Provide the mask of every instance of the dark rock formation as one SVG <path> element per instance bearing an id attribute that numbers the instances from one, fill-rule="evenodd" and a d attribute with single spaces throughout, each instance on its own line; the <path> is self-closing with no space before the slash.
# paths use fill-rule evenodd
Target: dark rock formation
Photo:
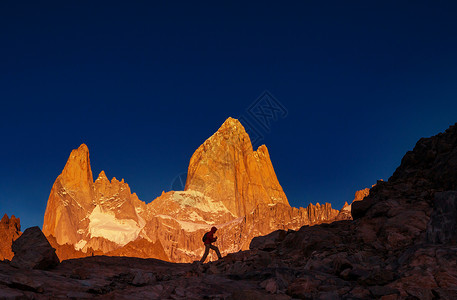
<path id="1" fill-rule="evenodd" d="M 433 243 L 440 243 L 457 242 L 457 191 L 449 191 L 435 194 L 434 208 L 427 227 L 427 241 Z"/>
<path id="2" fill-rule="evenodd" d="M 59 261 L 54 248 L 52 248 L 50 244 L 38 226 L 26 229 L 25 231 L 18 239 L 13 242 L 12 249 L 14 256 L 11 262 L 12 266 L 23 269 L 50 269 L 58 265 Z"/>

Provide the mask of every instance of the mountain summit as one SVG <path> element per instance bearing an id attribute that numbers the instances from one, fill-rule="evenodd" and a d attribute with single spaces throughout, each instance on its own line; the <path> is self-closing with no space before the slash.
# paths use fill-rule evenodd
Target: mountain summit
<path id="1" fill-rule="evenodd" d="M 165 192 L 149 204 L 143 203 L 124 181 L 114 178 L 110 181 L 103 170 L 93 182 L 88 149 L 84 144 L 72 151 L 63 171 L 57 178 L 51 190 L 44 218 L 43 233 L 65 249 L 71 246 L 72 251 L 57 250 L 68 254 L 60 259 L 87 255 L 94 252 L 112 255 L 151 257 L 178 262 L 190 262 L 200 258 L 203 250 L 200 237 L 213 226 L 218 226 L 218 244 L 223 254 L 248 249 L 250 241 L 256 236 L 267 234 L 278 229 L 297 229 L 304 225 L 311 225 L 334 220 L 339 213 L 328 204 L 315 206 L 311 204 L 306 208 L 299 209 L 291 207 L 274 171 L 267 148 L 264 144 L 254 151 L 249 137 L 241 123 L 236 119 L 228 118 L 217 131 L 200 146 L 191 157 L 185 190 Z"/>
<path id="2" fill-rule="evenodd" d="M 57 178 L 51 190 L 44 217 L 43 231 L 46 236 L 53 235 L 59 244 L 76 244 L 80 239 L 80 235 L 75 228 L 79 229 L 88 226 L 87 212 L 94 210 L 94 186 L 92 173 L 90 164 L 89 151 L 87 145 L 83 144 L 78 148 L 72 151 L 62 172 Z"/>
<path id="3" fill-rule="evenodd" d="M 109 181 L 104 171 L 102 171 L 96 181 L 93 181 L 88 148 L 84 143 L 79 148 L 72 151 L 62 172 L 57 178 L 51 190 L 45 213 L 43 225 L 43 233 L 47 236 L 54 236 L 58 244 L 67 244 L 74 245 L 77 250 L 82 249 L 86 251 L 89 247 L 106 252 L 118 248 L 137 238 L 144 222 L 136 212 L 136 208 L 141 209 L 142 206 L 136 194 L 131 194 L 128 184 L 115 178 Z"/>
<path id="4" fill-rule="evenodd" d="M 286 195 L 279 183 L 272 165 L 267 147 L 263 145 L 259 147 L 257 151 L 253 151 L 252 145 L 249 137 L 241 123 L 236 119 L 228 118 L 217 131 L 200 146 L 191 157 L 189 165 L 185 190 L 195 190 L 223 203 L 231 213 L 239 217 L 251 212 L 259 203 L 270 204 L 280 203 L 289 205 Z"/>

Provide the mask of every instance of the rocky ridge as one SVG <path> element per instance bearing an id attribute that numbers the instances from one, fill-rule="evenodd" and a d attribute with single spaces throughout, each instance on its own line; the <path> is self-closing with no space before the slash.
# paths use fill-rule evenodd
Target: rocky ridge
<path id="1" fill-rule="evenodd" d="M 304 225 L 310 225 L 333 221 L 339 212 L 331 208 L 330 204 L 318 204 L 299 209 L 291 207 L 274 171 L 267 148 L 263 144 L 254 152 L 248 135 L 238 120 L 228 118 L 217 131 L 197 149 L 190 160 L 185 190 L 165 192 L 149 204 L 143 203 L 123 180 L 119 181 L 115 178 L 110 181 L 103 170 L 93 182 L 88 148 L 84 144 L 72 151 L 64 169 L 53 185 L 44 217 L 43 232 L 54 242 L 61 259 L 74 258 L 95 253 L 122 253 L 126 255 L 137 255 L 121 248 L 137 240 L 146 241 L 159 252 L 147 254 L 153 257 L 178 262 L 189 262 L 199 259 L 203 252 L 201 236 L 213 226 L 218 226 L 220 238 L 218 244 L 223 254 L 248 249 L 251 239 L 259 235 L 264 235 L 278 229 L 297 229 Z M 74 247 L 76 252 L 69 249 L 66 244 Z M 161 250 L 165 251 L 166 259 Z"/>

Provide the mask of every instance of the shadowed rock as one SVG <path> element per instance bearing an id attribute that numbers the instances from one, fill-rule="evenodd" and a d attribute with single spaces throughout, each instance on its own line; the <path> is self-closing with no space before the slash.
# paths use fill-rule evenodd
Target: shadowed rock
<path id="1" fill-rule="evenodd" d="M 51 269 L 59 264 L 59 260 L 54 250 L 38 226 L 26 229 L 25 231 L 18 239 L 13 242 L 12 250 L 15 254 L 11 262 L 12 266 L 22 269 Z"/>
<path id="2" fill-rule="evenodd" d="M 436 193 L 435 196 L 434 208 L 427 227 L 427 241 L 433 243 L 438 243 L 457 242 L 457 191 L 448 191 L 446 192 Z"/>

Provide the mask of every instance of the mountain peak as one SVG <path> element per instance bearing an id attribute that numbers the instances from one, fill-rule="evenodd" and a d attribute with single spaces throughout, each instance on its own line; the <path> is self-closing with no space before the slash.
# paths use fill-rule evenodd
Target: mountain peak
<path id="1" fill-rule="evenodd" d="M 93 176 L 90 164 L 89 150 L 86 144 L 82 144 L 76 149 L 72 150 L 63 170 L 54 183 L 48 201 L 45 213 L 43 225 L 43 232 L 47 235 L 51 235 L 56 236 L 58 242 L 61 244 L 69 243 L 74 244 L 79 240 L 79 234 L 72 232 L 67 232 L 61 235 L 56 235 L 56 231 L 58 231 L 62 228 L 70 228 L 75 225 L 72 222 L 73 219 L 82 220 L 85 216 L 84 210 L 88 210 L 93 206 L 94 188 Z M 73 211 L 69 208 L 74 206 L 79 208 Z M 58 207 L 66 207 L 59 211 Z"/>
<path id="2" fill-rule="evenodd" d="M 90 164 L 89 150 L 86 144 L 82 144 L 76 149 L 72 150 L 72 151 L 62 172 L 59 176 L 62 181 L 69 183 L 69 187 L 74 186 L 78 188 L 82 185 L 91 185 L 93 182 L 93 177 Z"/>
<path id="3" fill-rule="evenodd" d="M 99 174 L 98 178 L 96 179 L 99 180 L 108 180 L 108 179 L 103 169 Z"/>
<path id="4" fill-rule="evenodd" d="M 278 181 L 272 165 L 268 151 L 265 145 L 260 146 L 257 151 L 253 151 L 252 145 L 249 136 L 240 122 L 236 119 L 229 117 L 216 132 L 197 149 L 190 160 L 185 190 L 195 190 L 217 201 L 221 201 L 233 215 L 242 216 L 250 212 L 259 204 L 270 204 L 281 203 L 289 205 L 286 197 Z"/>
<path id="5" fill-rule="evenodd" d="M 85 152 L 88 153 L 89 151 L 88 146 L 84 143 L 82 143 L 78 148 L 77 150 L 81 152 Z"/>
<path id="6" fill-rule="evenodd" d="M 218 129 L 215 133 L 206 140 L 200 147 L 202 151 L 207 152 L 211 152 L 218 151 L 217 149 L 221 147 L 233 147 L 242 151 L 252 152 L 252 146 L 250 138 L 242 124 L 236 119 L 229 117 Z"/>
<path id="7" fill-rule="evenodd" d="M 9 222 L 9 218 L 7 214 L 5 213 L 3 217 L 0 221 L 0 223 L 5 223 L 5 224 Z"/>
<path id="8" fill-rule="evenodd" d="M 240 120 L 230 117 L 228 117 L 224 122 L 221 127 L 228 127 L 235 128 L 239 127 L 244 129 L 244 128 L 240 122 L 238 121 Z"/>
<path id="9" fill-rule="evenodd" d="M 236 134 L 247 135 L 246 131 L 244 127 L 240 122 L 239 120 L 229 117 L 220 127 L 217 132 L 227 133 L 232 135 Z"/>

